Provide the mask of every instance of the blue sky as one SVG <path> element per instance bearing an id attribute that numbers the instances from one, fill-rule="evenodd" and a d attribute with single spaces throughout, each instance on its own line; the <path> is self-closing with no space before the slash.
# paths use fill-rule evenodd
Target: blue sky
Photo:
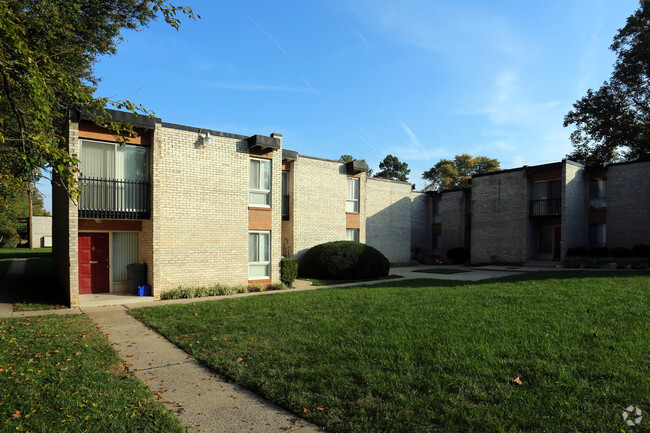
<path id="1" fill-rule="evenodd" d="M 423 188 L 422 174 L 439 160 L 463 153 L 499 158 L 504 168 L 558 161 L 570 151 L 569 130 L 562 127 L 563 117 L 588 88 L 598 88 L 610 75 L 615 57 L 608 48 L 616 32 L 639 6 L 638 0 L 573 0 L 537 2 L 523 1 L 356 0 L 248 1 L 228 2 L 177 0 L 192 7 L 203 18 L 194 22 L 184 19 L 178 32 L 161 21 L 140 32 L 126 32 L 115 56 L 103 58 L 96 65 L 96 74 L 103 78 L 97 94 L 142 103 L 164 121 L 245 135 L 283 133 L 284 147 L 306 155 L 336 159 L 343 153 L 365 159 L 374 170 L 387 154 L 393 154 L 411 167 L 410 181 Z"/>

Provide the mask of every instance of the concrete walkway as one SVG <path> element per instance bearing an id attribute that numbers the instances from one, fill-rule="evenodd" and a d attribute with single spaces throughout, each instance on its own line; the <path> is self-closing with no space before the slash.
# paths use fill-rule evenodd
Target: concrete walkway
<path id="1" fill-rule="evenodd" d="M 188 354 L 129 315 L 124 307 L 111 306 L 84 308 L 83 312 L 94 321 L 120 355 L 129 370 L 149 387 L 153 393 L 161 398 L 167 408 L 175 412 L 187 427 L 189 432 L 273 432 L 296 431 L 302 433 L 323 431 L 315 426 L 280 408 L 271 404 L 258 396 L 233 383 L 228 382 L 212 371 L 190 358 Z"/>

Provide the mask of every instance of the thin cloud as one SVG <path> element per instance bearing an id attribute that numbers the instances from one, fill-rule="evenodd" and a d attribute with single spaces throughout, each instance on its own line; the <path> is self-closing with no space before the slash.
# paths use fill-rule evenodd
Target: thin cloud
<path id="1" fill-rule="evenodd" d="M 282 51 L 285 55 L 290 56 L 289 54 L 280 43 L 267 32 L 264 27 L 263 27 L 255 20 L 249 15 L 246 12 L 242 11 L 246 17 L 262 31 L 276 46 L 276 47 Z"/>

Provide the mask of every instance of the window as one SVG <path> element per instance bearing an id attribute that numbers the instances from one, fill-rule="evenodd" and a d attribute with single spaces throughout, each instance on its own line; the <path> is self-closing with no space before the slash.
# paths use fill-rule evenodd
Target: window
<path id="1" fill-rule="evenodd" d="M 606 246 L 606 224 L 589 224 L 589 246 Z"/>
<path id="2" fill-rule="evenodd" d="M 270 232 L 266 231 L 267 232 L 249 232 L 249 279 L 266 279 L 270 278 Z"/>
<path id="3" fill-rule="evenodd" d="M 81 147 L 81 152 L 80 169 L 82 177 L 86 177 L 105 179 L 113 179 L 131 181 L 148 181 L 148 166 L 149 162 L 148 153 L 148 148 L 143 146 L 127 145 L 121 146 L 116 143 L 104 143 L 88 141 L 83 141 Z"/>
<path id="4" fill-rule="evenodd" d="M 359 213 L 359 179 L 357 178 L 347 177 L 347 193 L 346 208 L 346 212 L 350 212 Z"/>
<path id="5" fill-rule="evenodd" d="M 432 205 L 433 217 L 433 223 L 440 223 L 441 221 L 441 200 L 434 200 L 432 201 L 433 207 Z"/>
<path id="6" fill-rule="evenodd" d="M 289 220 L 290 209 L 289 208 L 289 171 L 283 171 L 282 174 L 282 220 Z"/>
<path id="7" fill-rule="evenodd" d="M 139 262 L 139 251 L 138 232 L 117 232 L 113 234 L 113 260 L 112 264 L 113 278 L 113 282 L 122 282 L 127 281 L 127 266 L 130 264 Z"/>
<path id="8" fill-rule="evenodd" d="M 346 240 L 350 241 L 359 242 L 359 229 L 346 229 Z"/>
<path id="9" fill-rule="evenodd" d="M 606 179 L 597 178 L 590 181 L 590 208 L 595 209 L 600 209 L 606 207 Z"/>
<path id="10" fill-rule="evenodd" d="M 249 203 L 252 205 L 270 206 L 271 202 L 270 192 L 271 188 L 271 161 L 263 159 L 250 159 L 250 190 Z"/>

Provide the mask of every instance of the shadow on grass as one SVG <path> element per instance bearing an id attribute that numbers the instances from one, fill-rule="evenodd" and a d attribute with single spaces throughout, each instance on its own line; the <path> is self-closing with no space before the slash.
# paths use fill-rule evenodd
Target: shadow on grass
<path id="1" fill-rule="evenodd" d="M 53 268 L 51 254 L 47 256 L 40 256 L 28 258 L 26 262 L 25 270 L 23 274 L 22 283 L 16 290 L 15 295 L 15 302 L 14 311 L 20 311 L 46 310 L 68 308 L 57 287 L 53 277 Z"/>

